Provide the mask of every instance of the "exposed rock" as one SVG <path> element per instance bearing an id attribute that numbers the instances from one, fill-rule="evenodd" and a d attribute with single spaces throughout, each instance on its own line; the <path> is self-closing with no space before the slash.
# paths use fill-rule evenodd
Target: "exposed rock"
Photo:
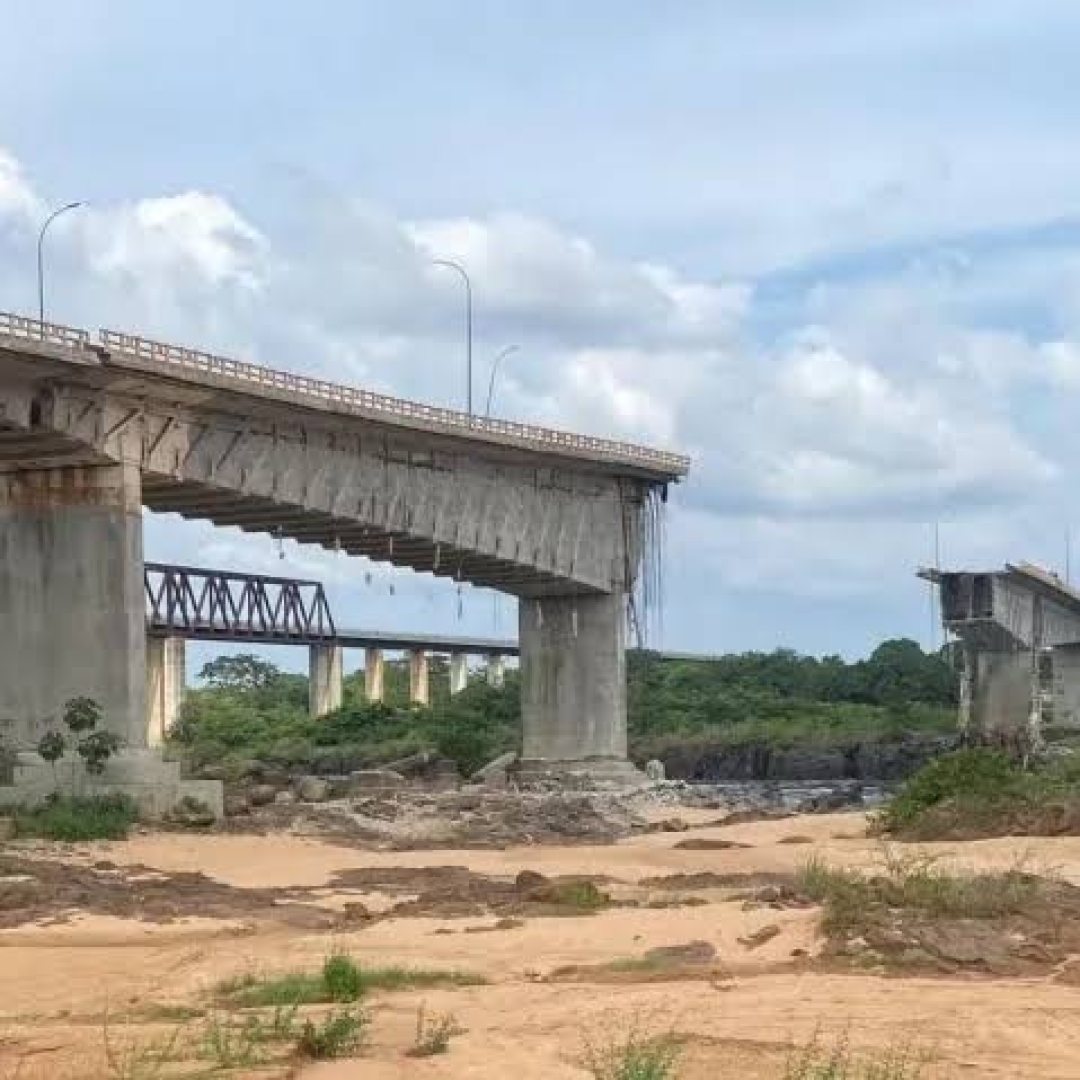
<path id="1" fill-rule="evenodd" d="M 16 832 L 15 820 L 10 817 L 0 817 L 0 842 L 6 841 L 14 839 Z"/>
<path id="2" fill-rule="evenodd" d="M 678 842 L 674 845 L 674 849 L 700 851 L 746 849 L 753 845 L 732 840 L 717 838 L 692 838 Z"/>
<path id="3" fill-rule="evenodd" d="M 227 817 L 236 817 L 250 814 L 251 810 L 251 804 L 247 795 L 237 793 L 233 794 L 226 794 L 224 800 L 224 812 Z"/>
<path id="4" fill-rule="evenodd" d="M 230 779 L 230 771 L 227 766 L 219 763 L 210 763 L 202 765 L 198 770 L 197 775 L 199 779 L 223 781 Z"/>
<path id="5" fill-rule="evenodd" d="M 713 964 L 717 958 L 717 950 L 709 941 L 695 940 L 682 944 L 657 947 L 649 950 L 644 954 L 646 959 L 666 966 L 705 966 Z"/>
<path id="6" fill-rule="evenodd" d="M 652 759 L 646 762 L 644 769 L 646 776 L 651 783 L 663 783 L 666 779 L 666 770 L 663 762 L 657 759 Z"/>
<path id="7" fill-rule="evenodd" d="M 331 786 L 329 782 L 321 777 L 309 776 L 302 776 L 297 779 L 295 786 L 296 793 L 303 802 L 318 803 L 329 801 L 331 795 Z"/>
<path id="8" fill-rule="evenodd" d="M 483 784 L 490 787 L 505 787 L 512 771 L 517 764 L 519 755 L 515 752 L 507 752 L 499 756 L 472 774 L 469 782 Z"/>
<path id="9" fill-rule="evenodd" d="M 283 790 L 276 792 L 272 801 L 276 805 L 290 805 L 294 804 L 298 801 L 296 793 L 290 790 Z"/>
<path id="10" fill-rule="evenodd" d="M 679 833 L 688 831 L 690 827 L 689 823 L 683 819 L 677 818 L 671 818 L 653 822 L 649 826 L 648 831 L 652 832 Z"/>
<path id="11" fill-rule="evenodd" d="M 260 783 L 255 785 L 247 791 L 247 798 L 251 806 L 263 806 L 274 802 L 277 790 L 273 785 Z"/>
<path id="12" fill-rule="evenodd" d="M 781 933 L 781 928 L 775 924 L 768 924 L 755 931 L 738 939 L 739 943 L 749 950 L 757 949 L 776 937 Z"/>
<path id="13" fill-rule="evenodd" d="M 385 768 L 379 769 L 357 770 L 350 775 L 350 783 L 355 792 L 369 792 L 390 791 L 402 788 L 405 783 L 405 778 L 401 773 Z"/>
<path id="14" fill-rule="evenodd" d="M 546 876 L 536 871 L 525 869 L 518 874 L 515 880 L 515 889 L 520 893 L 527 895 L 549 887 L 551 882 Z"/>
<path id="15" fill-rule="evenodd" d="M 207 828 L 213 825 L 217 819 L 213 810 L 204 802 L 190 796 L 185 796 L 169 811 L 164 815 L 164 819 L 167 823 L 188 828 Z"/>

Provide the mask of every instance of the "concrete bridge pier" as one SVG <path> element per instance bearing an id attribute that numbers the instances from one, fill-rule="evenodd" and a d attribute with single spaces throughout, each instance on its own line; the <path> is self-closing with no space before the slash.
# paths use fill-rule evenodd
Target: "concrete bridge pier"
<path id="1" fill-rule="evenodd" d="M 449 691 L 452 696 L 459 694 L 467 688 L 468 682 L 468 654 L 461 652 L 451 653 L 449 669 Z"/>
<path id="2" fill-rule="evenodd" d="M 487 657 L 486 666 L 486 675 L 489 685 L 497 688 L 504 686 L 505 676 L 505 657 L 500 654 L 492 654 Z"/>
<path id="3" fill-rule="evenodd" d="M 181 637 L 150 637 L 146 645 L 148 713 L 148 742 L 151 747 L 161 746 L 178 720 L 186 687 L 186 640 Z"/>
<path id="4" fill-rule="evenodd" d="M 0 474 L 0 725 L 4 742 L 18 750 L 34 748 L 43 733 L 60 723 L 66 701 L 83 696 L 94 699 L 102 708 L 105 724 L 131 749 L 148 745 L 146 706 L 146 635 L 143 590 L 142 520 L 140 474 L 135 466 L 111 465 L 16 471 Z"/>
<path id="5" fill-rule="evenodd" d="M 368 647 L 365 651 L 365 695 L 368 702 L 383 702 L 385 695 L 385 661 L 383 651 L 378 648 Z"/>
<path id="6" fill-rule="evenodd" d="M 430 701 L 428 653 L 421 649 L 409 650 L 409 680 L 410 704 L 428 705 Z"/>
<path id="7" fill-rule="evenodd" d="M 633 780 L 642 777 L 627 759 L 626 683 L 625 637 L 626 629 L 626 598 L 622 592 L 600 595 L 580 595 L 521 600 L 519 611 L 519 643 L 523 734 L 522 773 L 585 773 L 600 779 Z"/>
<path id="8" fill-rule="evenodd" d="M 315 720 L 341 708 L 343 701 L 343 651 L 340 646 L 328 644 L 309 645 L 309 715 Z"/>

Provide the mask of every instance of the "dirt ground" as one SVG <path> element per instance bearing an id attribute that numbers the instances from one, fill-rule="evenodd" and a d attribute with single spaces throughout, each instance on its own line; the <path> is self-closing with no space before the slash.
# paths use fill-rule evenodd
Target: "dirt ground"
<path id="1" fill-rule="evenodd" d="M 846 1036 L 856 1048 L 911 1044 L 931 1059 L 930 1077 L 1080 1078 L 1080 989 L 1054 977 L 896 976 L 828 972 L 813 963 L 821 945 L 814 908 L 747 903 L 747 886 L 789 873 L 814 854 L 839 865 L 872 866 L 885 857 L 880 842 L 867 838 L 861 814 L 839 814 L 715 826 L 716 812 L 684 811 L 691 831 L 647 833 L 607 846 L 531 846 L 494 850 L 366 851 L 304 837 L 144 833 L 127 842 L 86 845 L 10 844 L 0 848 L 0 1080 L 87 1080 L 126 1076 L 119 1051 L 177 1030 L 184 1009 L 206 1010 L 214 985 L 229 976 L 317 969 L 331 949 L 348 950 L 361 964 L 453 969 L 486 977 L 486 985 L 374 993 L 372 1042 L 361 1058 L 251 1074 L 312 1078 L 585 1078 L 582 1048 L 624 1030 L 673 1031 L 683 1038 L 683 1079 L 780 1078 L 793 1043 Z M 955 866 L 1006 869 L 1018 865 L 1080 884 L 1080 837 L 904 845 Z M 552 882 L 588 877 L 611 897 L 611 904 L 596 912 L 570 910 L 514 883 L 521 871 L 539 872 Z M 444 1056 L 406 1058 L 421 1003 L 429 1013 L 452 1013 L 464 1030 Z M 650 950 L 689 944 L 716 957 L 673 973 L 622 967 Z M 687 839 L 733 841 L 733 845 L 684 844 Z M 113 1048 L 111 1066 L 103 1050 L 106 1033 Z"/>

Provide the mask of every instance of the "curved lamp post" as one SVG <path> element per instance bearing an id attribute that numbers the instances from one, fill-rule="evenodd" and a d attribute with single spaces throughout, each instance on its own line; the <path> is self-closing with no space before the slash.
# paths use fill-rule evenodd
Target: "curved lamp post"
<path id="1" fill-rule="evenodd" d="M 43 254 L 43 244 L 46 232 L 52 223 L 61 215 L 84 205 L 82 202 L 72 202 L 61 207 L 53 212 L 45 221 L 40 229 L 37 246 L 38 293 L 39 305 L 39 321 L 44 323 L 45 319 L 44 308 L 44 277 Z"/>
<path id="2" fill-rule="evenodd" d="M 469 275 L 463 266 L 455 261 L 447 259 L 434 259 L 433 264 L 450 268 L 457 272 L 461 277 L 465 285 L 466 301 L 466 350 L 467 372 L 467 392 L 466 399 L 468 415 L 471 423 L 473 412 L 472 344 L 472 287 Z"/>
<path id="3" fill-rule="evenodd" d="M 501 361 L 511 353 L 518 350 L 520 346 L 514 345 L 510 345 L 503 349 L 494 359 L 491 370 L 485 410 L 485 418 L 490 418 L 493 398 L 493 394 L 496 378 Z"/>

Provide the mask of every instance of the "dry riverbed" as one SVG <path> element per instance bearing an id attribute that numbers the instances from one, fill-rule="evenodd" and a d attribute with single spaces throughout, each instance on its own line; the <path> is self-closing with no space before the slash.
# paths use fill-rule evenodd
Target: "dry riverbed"
<path id="1" fill-rule="evenodd" d="M 1041 938 L 1039 926 L 1005 928 L 1011 951 L 999 967 L 980 963 L 980 936 L 932 942 L 922 951 L 905 946 L 908 967 L 884 963 L 874 951 L 838 957 L 821 933 L 821 910 L 790 886 L 797 869 L 813 859 L 837 867 L 878 868 L 886 861 L 926 854 L 940 867 L 994 871 L 1016 868 L 1055 879 L 1053 922 L 1074 920 L 1072 885 L 1080 885 L 1080 837 L 884 846 L 866 836 L 862 814 L 835 814 L 717 826 L 715 812 L 683 810 L 689 831 L 644 833 L 609 845 L 554 844 L 482 850 L 367 851 L 310 837 L 142 833 L 127 842 L 85 845 L 11 844 L 0 847 L 0 1080 L 83 1080 L 204 1075 L 196 1056 L 210 1026 L 230 1027 L 242 1013 L 217 990 L 223 980 L 318 971 L 327 954 L 345 951 L 366 968 L 402 966 L 470 975 L 458 983 L 371 991 L 363 1000 L 372 1017 L 368 1044 L 359 1059 L 308 1063 L 274 1053 L 266 1062 L 213 1075 L 320 1078 L 456 1077 L 527 1080 L 585 1078 L 583 1047 L 627 1028 L 676 1033 L 683 1047 L 681 1078 L 780 1078 L 791 1047 L 818 1034 L 868 1048 L 914 1044 L 931 1059 L 931 1077 L 1080 1078 L 1080 980 L 1068 954 L 1072 937 Z M 460 1030 L 444 1055 L 409 1057 L 421 1005 L 428 1016 L 452 1013 Z M 170 1048 L 166 1066 L 147 1065 L 147 1047 Z"/>

